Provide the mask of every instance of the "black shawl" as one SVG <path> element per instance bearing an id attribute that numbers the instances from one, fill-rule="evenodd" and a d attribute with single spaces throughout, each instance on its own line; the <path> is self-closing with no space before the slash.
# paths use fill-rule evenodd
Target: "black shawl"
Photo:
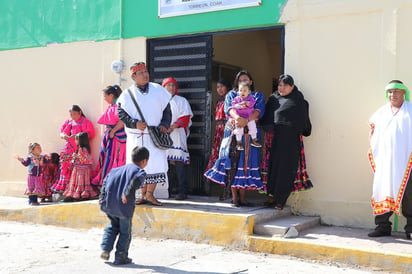
<path id="1" fill-rule="evenodd" d="M 311 133 L 311 124 L 309 116 L 309 104 L 304 98 L 303 94 L 295 86 L 294 90 L 289 94 L 285 96 L 281 96 L 278 92 L 273 93 L 269 98 L 266 107 L 265 114 L 261 121 L 265 129 L 272 129 L 274 125 L 284 125 L 292 127 L 300 134 L 304 136 L 309 136 Z"/>

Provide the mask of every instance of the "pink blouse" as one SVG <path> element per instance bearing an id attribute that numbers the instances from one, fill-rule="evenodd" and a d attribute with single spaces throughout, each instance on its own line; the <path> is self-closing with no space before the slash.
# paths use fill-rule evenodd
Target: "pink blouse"
<path id="1" fill-rule="evenodd" d="M 71 118 L 65 121 L 65 122 L 62 126 L 60 132 L 63 133 L 67 134 L 69 136 L 74 135 L 81 132 L 87 132 L 90 140 L 95 136 L 95 131 L 92 122 L 84 117 L 81 117 L 79 120 L 75 121 Z M 69 138 L 71 139 L 68 139 L 66 144 L 64 148 L 63 147 L 63 152 L 71 153 L 75 150 L 76 146 L 76 143 L 74 138 Z"/>
<path id="2" fill-rule="evenodd" d="M 95 136 L 95 134 L 94 127 L 91 121 L 85 118 L 86 117 L 81 117 L 79 120 L 75 121 L 73 119 L 69 119 L 65 121 L 61 128 L 61 133 L 64 133 L 70 136 L 81 132 L 87 132 L 90 140 L 91 139 Z"/>
<path id="3" fill-rule="evenodd" d="M 115 125 L 117 124 L 119 120 L 118 115 L 118 108 L 116 103 L 112 104 L 110 104 L 105 111 L 99 118 L 97 122 L 100 124 L 107 125 Z"/>

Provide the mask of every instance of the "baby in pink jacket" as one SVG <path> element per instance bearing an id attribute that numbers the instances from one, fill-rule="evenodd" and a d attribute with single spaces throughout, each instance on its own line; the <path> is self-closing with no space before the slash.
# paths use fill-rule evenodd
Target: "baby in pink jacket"
<path id="1" fill-rule="evenodd" d="M 252 139 L 251 145 L 255 147 L 262 147 L 257 138 L 257 130 L 255 120 L 250 120 L 249 119 L 254 111 L 255 99 L 250 94 L 251 92 L 249 84 L 246 82 L 240 82 L 239 85 L 238 96 L 235 97 L 232 102 L 232 108 L 236 113 L 238 115 L 243 118 L 248 119 L 249 121 L 248 124 L 249 134 L 251 135 Z M 242 137 L 244 134 L 244 128 L 235 126 L 234 133 L 236 137 L 237 145 L 237 150 L 244 150 L 242 143 Z"/>

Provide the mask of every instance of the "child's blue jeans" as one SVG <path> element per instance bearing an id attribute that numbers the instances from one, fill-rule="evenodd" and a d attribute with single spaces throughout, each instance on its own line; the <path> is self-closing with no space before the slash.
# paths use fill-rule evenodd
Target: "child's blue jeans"
<path id="1" fill-rule="evenodd" d="M 132 222 L 132 218 L 125 219 L 116 217 L 109 214 L 106 214 L 110 221 L 109 225 L 104 229 L 104 233 L 102 242 L 101 246 L 102 250 L 110 252 L 112 250 L 118 234 L 119 236 L 116 246 L 115 258 L 128 258 L 128 252 L 132 236 L 131 234 Z"/>

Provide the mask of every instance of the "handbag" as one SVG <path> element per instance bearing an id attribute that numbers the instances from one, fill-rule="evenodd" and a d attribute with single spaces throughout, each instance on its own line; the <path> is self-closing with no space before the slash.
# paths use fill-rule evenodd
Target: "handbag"
<path id="1" fill-rule="evenodd" d="M 150 136 L 152 141 L 157 148 L 164 150 L 170 149 L 173 144 L 173 142 L 171 138 L 169 133 L 163 133 L 158 126 L 147 126 L 148 130 Z M 143 115 L 137 102 L 132 93 L 130 89 L 127 90 L 130 95 L 130 96 L 138 111 L 142 121 L 145 122 L 144 116 Z"/>

